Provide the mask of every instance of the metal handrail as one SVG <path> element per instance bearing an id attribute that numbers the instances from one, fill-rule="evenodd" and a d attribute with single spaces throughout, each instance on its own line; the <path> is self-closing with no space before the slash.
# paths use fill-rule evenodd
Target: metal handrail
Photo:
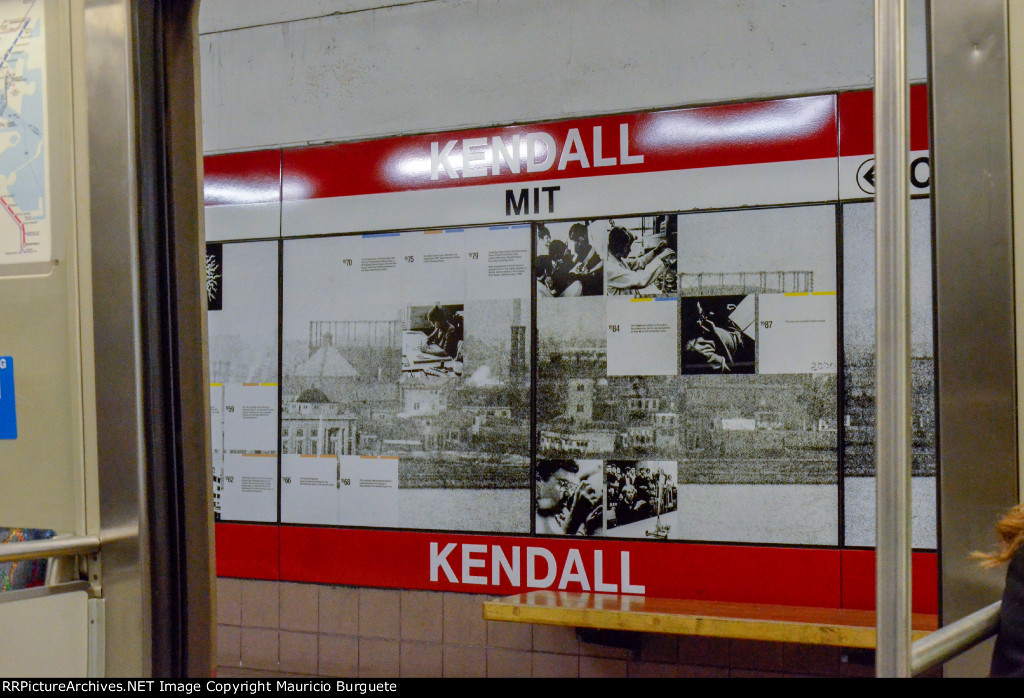
<path id="1" fill-rule="evenodd" d="M 0 545 L 0 563 L 13 562 L 33 559 L 97 553 L 100 548 L 100 539 L 96 536 L 63 536 L 50 539 L 9 543 Z"/>
<path id="2" fill-rule="evenodd" d="M 911 648 L 911 674 L 916 675 L 948 660 L 958 655 L 998 633 L 999 617 L 1001 602 L 997 601 L 914 642 Z"/>

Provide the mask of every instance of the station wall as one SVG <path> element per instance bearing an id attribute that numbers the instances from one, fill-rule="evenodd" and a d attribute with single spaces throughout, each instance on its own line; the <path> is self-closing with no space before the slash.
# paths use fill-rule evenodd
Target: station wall
<path id="1" fill-rule="evenodd" d="M 537 298 L 528 279 L 508 298 L 489 298 L 473 309 L 470 292 L 442 303 L 443 290 L 426 294 L 420 308 L 411 297 L 370 317 L 366 327 L 357 327 L 335 308 L 346 296 L 372 307 L 385 287 L 362 297 L 339 282 L 334 263 L 358 258 L 364 272 L 401 255 L 360 248 L 388 243 L 440 258 L 451 252 L 408 224 L 338 222 L 345 212 L 318 212 L 304 201 L 318 199 L 288 178 L 288 162 L 314 162 L 319 151 L 313 144 L 611 114 L 732 101 L 772 100 L 804 94 L 832 100 L 836 123 L 828 181 L 808 181 L 807 191 L 824 185 L 826 193 L 759 201 L 757 210 L 737 210 L 747 202 L 741 184 L 731 188 L 726 204 L 711 205 L 689 190 L 679 198 L 704 213 L 688 213 L 678 229 L 698 240 L 726 229 L 742 247 L 746 230 L 775 230 L 785 246 L 786 230 L 824 230 L 825 236 L 795 252 L 813 264 L 816 245 L 824 251 L 816 289 L 847 300 L 843 313 L 831 310 L 845 361 L 823 370 L 822 391 L 809 386 L 777 389 L 777 400 L 815 401 L 812 392 L 834 407 L 817 416 L 817 428 L 793 427 L 771 417 L 779 408 L 714 415 L 728 432 L 788 430 L 790 441 L 833 441 L 824 474 L 813 482 L 787 482 L 789 486 L 824 492 L 823 502 L 731 504 L 731 511 L 793 512 L 791 525 L 713 520 L 715 509 L 730 511 L 730 503 L 712 501 L 716 491 L 744 483 L 694 479 L 694 496 L 684 502 L 683 469 L 672 460 L 671 482 L 679 481 L 679 518 L 671 537 L 686 543 L 632 542 L 605 549 L 624 592 L 627 558 L 618 559 L 619 550 L 633 554 L 633 583 L 644 577 L 648 593 L 858 608 L 871 607 L 871 512 L 868 506 L 872 469 L 867 440 L 852 438 L 870 417 L 871 367 L 862 347 L 870 346 L 873 328 L 864 321 L 873 305 L 866 259 L 871 229 L 870 194 L 854 186 L 871 152 L 843 142 L 841 103 L 865 99 L 856 89 L 871 86 L 871 2 L 738 2 L 712 5 L 696 2 L 413 2 L 374 7 L 367 3 L 291 3 L 285 8 L 252 8 L 249 3 L 205 1 L 201 18 L 204 143 L 207 160 L 207 239 L 225 294 L 215 302 L 226 303 L 232 288 L 245 294 L 242 312 L 237 299 L 210 315 L 215 461 L 224 464 L 219 476 L 218 570 L 222 576 L 266 580 L 285 603 L 276 581 L 436 590 L 455 603 L 461 591 L 507 592 L 516 586 L 474 583 L 479 551 L 459 557 L 471 586 L 446 584 L 443 548 L 489 544 L 511 559 L 510 546 L 528 546 L 540 532 L 534 471 L 519 487 L 499 486 L 502 518 L 475 511 L 473 525 L 445 524 L 459 505 L 436 502 L 424 511 L 388 500 L 391 519 L 343 519 L 333 496 L 319 503 L 305 496 L 290 501 L 286 491 L 304 482 L 307 493 L 363 467 L 358 460 L 376 452 L 401 461 L 406 450 L 446 451 L 438 424 L 410 440 L 394 422 L 429 422 L 440 406 L 418 402 L 403 372 L 389 395 L 364 396 L 381 404 L 357 417 L 336 391 L 350 392 L 352 380 L 376 360 L 378 384 L 391 369 L 371 350 L 378 344 L 399 346 L 394 336 L 379 340 L 380 332 L 430 331 L 424 317 L 435 303 L 451 316 L 493 318 L 522 327 L 524 347 L 535 344 L 548 359 L 566 349 L 543 344 L 555 332 L 569 333 L 573 357 L 590 350 L 585 328 L 564 328 L 590 311 L 563 313 L 575 301 Z M 915 541 L 916 607 L 931 612 L 935 604 L 934 509 L 934 423 L 925 411 L 917 457 Z M 542 402 L 551 369 L 530 351 L 536 395 L 527 398 L 536 441 L 529 449 L 516 442 L 509 449 L 533 468 L 543 460 L 577 455 L 559 439 L 557 423 L 544 430 Z M 225 630 L 224 661 L 245 663 L 245 648 L 273 637 L 278 659 L 285 656 L 286 631 L 242 622 Z M 567 399 L 593 423 L 594 398 L 617 370 L 603 357 L 608 379 L 583 374 L 556 378 L 559 389 L 577 387 L 588 399 Z M 930 277 L 927 200 L 920 199 L 912 206 L 917 237 L 917 279 Z M 923 3 L 913 3 L 911 77 L 924 79 Z M 581 468 L 597 462 L 604 474 L 670 462 L 661 460 L 614 460 L 615 444 L 602 459 L 578 459 Z M 544 216 L 521 217 L 533 225 L 508 233 L 536 268 L 538 227 Z M 640 238 L 654 231 L 656 213 L 675 209 L 669 205 L 640 210 L 625 204 L 613 214 L 642 214 L 632 227 Z M 571 223 L 594 224 L 594 215 L 548 216 L 545 225 L 568 242 Z M 518 416 L 504 401 L 499 415 L 490 404 L 468 405 L 485 421 L 512 424 Z M 360 167 L 358 161 L 326 159 L 313 168 L 314 179 L 331 179 L 338 167 Z M 506 539 L 404 532 L 402 528 L 514 534 Z M 413 632 L 408 656 L 446 655 L 434 637 L 426 649 Z M 340 331 L 360 333 L 361 354 L 334 348 Z M 930 341 L 920 345 L 922 393 L 929 395 Z M 484 650 L 487 673 L 501 673 L 501 647 Z M 402 470 L 381 479 L 377 490 L 402 492 Z M 548 546 L 568 569 L 571 541 L 549 541 Z M 302 456 L 333 455 L 331 478 Z M 658 396 L 645 386 L 634 407 L 643 413 Z M 536 646 L 536 632 L 526 660 L 536 670 L 545 648 Z M 707 248 L 715 271 L 720 272 L 728 251 Z M 929 339 L 928 311 L 920 310 L 915 332 Z M 360 442 L 357 423 L 373 422 L 373 441 Z M 927 157 L 927 131 L 918 126 L 917 157 Z M 914 302 L 930 309 L 930 287 L 924 283 Z M 396 229 L 387 240 L 367 240 L 361 233 Z M 684 309 L 676 321 L 685 322 L 687 292 L 670 291 Z M 470 217 L 437 225 L 502 223 Z M 379 640 L 355 628 L 356 647 Z M 675 381 L 692 391 L 685 363 Z M 814 598 L 793 595 L 796 577 Z M 441 483 L 438 491 L 457 494 L 462 486 Z M 324 643 L 322 629 L 300 641 Z M 645 372 L 632 365 L 618 373 L 632 377 Z M 258 668 L 273 669 L 264 648 Z M 436 401 L 437 390 L 424 389 L 420 398 Z M 324 419 L 330 420 L 331 434 L 322 433 Z M 386 549 L 396 562 L 378 559 Z M 718 294 L 723 303 L 743 301 Z M 692 251 L 678 244 L 679 258 Z M 516 363 L 512 347 L 507 374 Z M 610 334 L 605 354 L 614 353 Z M 449 432 L 467 425 L 445 425 Z M 467 237 L 484 230 L 467 228 Z"/>

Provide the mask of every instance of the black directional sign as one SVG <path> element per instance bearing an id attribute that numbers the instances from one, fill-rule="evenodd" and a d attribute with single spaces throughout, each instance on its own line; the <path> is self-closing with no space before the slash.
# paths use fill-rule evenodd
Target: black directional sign
<path id="1" fill-rule="evenodd" d="M 875 194 L 875 158 L 869 158 L 859 165 L 857 172 L 856 179 L 858 187 L 867 194 Z"/>
<path id="2" fill-rule="evenodd" d="M 909 164 L 909 181 L 912 194 L 925 193 L 930 186 L 930 158 L 925 154 L 914 159 Z M 876 190 L 876 165 L 874 156 L 862 161 L 856 170 L 856 182 L 859 189 L 869 195 L 874 195 Z"/>

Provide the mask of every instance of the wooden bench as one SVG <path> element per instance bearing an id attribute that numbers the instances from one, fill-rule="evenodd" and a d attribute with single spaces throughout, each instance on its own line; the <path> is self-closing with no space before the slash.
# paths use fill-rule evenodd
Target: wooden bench
<path id="1" fill-rule="evenodd" d="M 483 616 L 486 620 L 554 625 L 582 628 L 705 636 L 862 648 L 875 648 L 875 612 L 869 611 L 657 598 L 623 595 L 541 591 L 535 591 L 487 601 L 483 605 Z M 915 641 L 938 628 L 937 615 L 914 614 L 912 618 L 912 636 Z"/>

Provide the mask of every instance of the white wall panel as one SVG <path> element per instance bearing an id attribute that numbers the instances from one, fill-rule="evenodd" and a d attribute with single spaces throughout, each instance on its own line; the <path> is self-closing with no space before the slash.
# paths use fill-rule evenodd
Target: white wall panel
<path id="1" fill-rule="evenodd" d="M 0 637 L 0 677 L 17 677 L 84 678 L 87 672 L 89 635 L 88 598 L 87 592 L 81 591 L 49 595 L 34 595 L 35 590 L 25 590 L 29 592 L 6 592 L 4 602 L 0 604 L 0 624 L 6 630 Z"/>
<path id="2" fill-rule="evenodd" d="M 430 1 L 428 0 L 390 0 L 384 4 L 379 0 L 288 0 L 284 2 L 277 0 L 202 0 L 200 9 L 199 28 L 201 34 L 239 29 L 259 25 L 306 19 L 336 13 L 343 13 L 363 11 L 386 5 L 396 5 Z"/>
<path id="3" fill-rule="evenodd" d="M 436 0 L 207 34 L 200 38 L 205 151 L 209 153 L 320 141 L 364 139 L 377 136 L 671 106 L 866 87 L 872 80 L 872 2 L 868 0 L 741 0 L 711 3 L 701 0 Z M 245 26 L 303 13 L 232 0 L 204 0 L 207 27 L 220 26 L 214 17 L 234 15 L 236 24 Z M 911 79 L 926 77 L 923 1 L 911 3 Z M 369 2 L 306 0 L 299 8 L 350 10 Z"/>

